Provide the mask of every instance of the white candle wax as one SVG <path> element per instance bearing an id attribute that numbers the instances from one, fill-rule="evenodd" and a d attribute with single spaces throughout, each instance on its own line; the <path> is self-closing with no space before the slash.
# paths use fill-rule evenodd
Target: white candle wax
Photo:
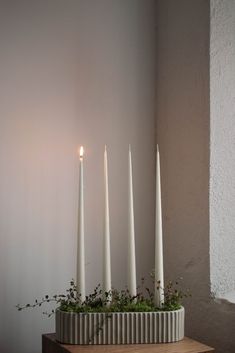
<path id="1" fill-rule="evenodd" d="M 80 150 L 79 174 L 79 192 L 78 215 L 78 230 L 77 253 L 77 281 L 76 283 L 78 287 L 78 292 L 80 293 L 81 297 L 80 296 L 81 301 L 85 301 L 85 261 L 84 234 L 84 196 L 83 173 L 83 147 L 81 147 Z"/>
<path id="2" fill-rule="evenodd" d="M 108 171 L 107 150 L 105 145 L 104 158 L 104 182 L 105 202 L 105 206 L 104 213 L 105 211 L 104 220 L 104 227 L 103 248 L 103 291 L 106 292 L 110 292 L 111 290 L 111 266 L 110 245 L 110 233 L 109 212 L 109 201 L 108 180 Z M 111 295 L 110 294 L 109 299 L 110 300 L 111 299 Z"/>
<path id="3" fill-rule="evenodd" d="M 155 305 L 160 308 L 164 302 L 164 294 L 163 290 L 164 286 L 164 282 L 163 259 L 163 251 L 162 228 L 162 216 L 161 195 L 161 191 L 160 168 L 160 157 L 158 145 L 157 144 L 156 163 L 156 205 L 155 228 Z"/>
<path id="4" fill-rule="evenodd" d="M 128 288 L 131 296 L 136 296 L 137 292 L 136 287 L 136 267 L 135 246 L 135 240 L 134 219 L 134 211 L 133 192 L 133 188 L 132 167 L 132 162 L 131 149 L 129 145 L 129 165 L 128 172 L 129 170 L 128 187 L 129 185 L 128 194 Z"/>

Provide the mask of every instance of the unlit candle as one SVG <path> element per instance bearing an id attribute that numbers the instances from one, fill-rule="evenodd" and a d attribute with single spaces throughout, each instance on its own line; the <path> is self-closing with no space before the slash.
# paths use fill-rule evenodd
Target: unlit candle
<path id="1" fill-rule="evenodd" d="M 109 211 L 109 199 L 108 178 L 108 171 L 107 150 L 105 145 L 104 158 L 104 189 L 105 197 L 104 222 L 104 226 L 103 247 L 103 291 L 105 292 L 109 292 L 110 294 L 108 298 L 110 301 L 111 297 L 111 265 L 110 244 L 110 232 Z"/>
<path id="2" fill-rule="evenodd" d="M 131 296 L 136 296 L 136 266 L 135 245 L 135 240 L 134 217 L 134 210 L 133 189 L 132 166 L 132 160 L 131 149 L 129 145 L 129 152 L 128 185 L 128 238 L 128 288 Z"/>
<path id="3" fill-rule="evenodd" d="M 156 205 L 155 228 L 155 305 L 160 308 L 164 302 L 164 290 L 163 292 L 164 284 L 163 258 L 163 251 L 162 228 L 162 214 L 161 195 L 161 191 L 160 168 L 160 157 L 158 145 L 157 144 L 156 161 Z"/>

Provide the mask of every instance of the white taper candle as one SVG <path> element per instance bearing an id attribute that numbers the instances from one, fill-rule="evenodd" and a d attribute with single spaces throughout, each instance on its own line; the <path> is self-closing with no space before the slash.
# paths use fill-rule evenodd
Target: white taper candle
<path id="1" fill-rule="evenodd" d="M 128 188 L 129 186 L 128 193 L 128 288 L 131 296 L 136 296 L 136 267 L 135 244 L 135 240 L 134 217 L 134 212 L 133 189 L 132 166 L 132 161 L 131 148 L 129 144 L 129 165 L 128 172 L 129 170 L 128 181 Z"/>
<path id="2" fill-rule="evenodd" d="M 105 145 L 104 158 L 104 188 L 105 196 L 104 223 L 103 249 L 103 291 L 106 292 L 110 292 L 111 290 L 111 265 L 110 244 L 110 232 L 109 211 L 109 200 L 108 179 L 108 168 L 107 153 L 107 149 Z M 111 299 L 111 295 L 110 294 L 109 299 L 110 300 Z"/>
<path id="3" fill-rule="evenodd" d="M 79 191 L 78 214 L 78 229 L 77 252 L 77 281 L 76 283 L 78 287 L 78 292 L 80 293 L 81 297 L 80 296 L 81 301 L 85 301 L 85 257 L 84 234 L 84 198 L 83 165 L 83 155 L 84 151 L 82 145 L 80 149 L 79 173 Z"/>
<path id="4" fill-rule="evenodd" d="M 161 195 L 161 191 L 160 168 L 160 159 L 159 148 L 157 144 L 156 161 L 156 205 L 155 228 L 155 305 L 160 308 L 164 302 L 164 294 L 163 290 L 164 284 L 163 257 L 163 250 L 162 227 L 162 214 Z"/>

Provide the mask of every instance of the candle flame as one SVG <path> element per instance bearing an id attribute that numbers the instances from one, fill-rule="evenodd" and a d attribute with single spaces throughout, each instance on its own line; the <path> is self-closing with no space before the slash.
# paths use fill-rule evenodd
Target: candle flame
<path id="1" fill-rule="evenodd" d="M 80 148 L 79 155 L 80 153 L 80 158 L 83 158 L 84 150 L 83 146 L 81 146 Z"/>

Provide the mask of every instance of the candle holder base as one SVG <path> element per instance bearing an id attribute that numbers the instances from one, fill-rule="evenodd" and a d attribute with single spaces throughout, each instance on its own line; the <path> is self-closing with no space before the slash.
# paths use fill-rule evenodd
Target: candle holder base
<path id="1" fill-rule="evenodd" d="M 136 312 L 114 313 L 82 313 L 64 312 L 58 309 L 56 312 L 56 338 L 60 343 L 69 344 L 85 345 L 94 344 L 133 344 L 168 343 L 179 341 L 184 337 L 184 307 L 175 311 L 149 312 Z"/>

